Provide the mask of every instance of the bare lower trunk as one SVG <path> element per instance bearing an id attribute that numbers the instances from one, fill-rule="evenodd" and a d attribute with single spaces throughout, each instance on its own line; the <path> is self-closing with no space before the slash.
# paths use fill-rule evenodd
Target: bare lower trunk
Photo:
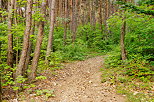
<path id="1" fill-rule="evenodd" d="M 121 50 L 121 54 L 122 60 L 126 60 L 127 59 L 126 54 L 125 46 L 124 42 L 126 31 L 126 21 L 124 21 L 125 19 L 124 17 L 123 22 L 121 29 L 121 36 L 120 40 Z"/>
<path id="2" fill-rule="evenodd" d="M 32 52 L 32 45 L 33 47 L 32 42 L 30 39 L 29 44 L 26 60 L 24 66 L 23 73 L 25 77 L 27 74 L 27 72 L 28 66 L 31 61 L 30 60 L 31 56 L 30 55 Z M 33 35 L 35 30 L 35 22 L 36 21 L 32 20 L 32 26 L 31 30 L 30 35 Z"/>
<path id="3" fill-rule="evenodd" d="M 102 0 L 99 0 L 99 20 L 101 33 L 103 33 L 103 31 L 102 24 L 103 24 L 102 21 L 103 23 L 102 18 Z"/>
<path id="4" fill-rule="evenodd" d="M 65 16 L 64 29 L 64 36 L 63 37 L 64 45 L 66 45 L 67 32 L 67 24 L 68 20 L 67 22 L 68 16 L 68 0 L 66 0 L 65 3 Z"/>
<path id="5" fill-rule="evenodd" d="M 12 14 L 13 10 L 12 12 L 13 8 L 13 0 L 10 0 L 8 3 L 8 12 L 9 10 L 8 17 L 8 49 L 7 60 L 7 64 L 11 67 L 13 67 L 13 37 L 11 29 L 12 29 Z"/>
<path id="6" fill-rule="evenodd" d="M 24 66 L 26 61 L 27 55 L 29 44 L 30 35 L 31 31 L 32 17 L 32 0 L 27 0 L 27 4 L 26 15 L 26 27 L 24 36 L 23 45 L 22 51 L 18 66 L 17 65 L 16 75 L 16 79 L 18 76 L 22 76 L 23 75 L 22 71 L 23 73 Z"/>
<path id="7" fill-rule="evenodd" d="M 45 59 L 47 65 L 48 63 L 48 57 L 50 56 L 52 49 L 53 44 L 52 46 L 53 40 L 53 35 L 54 27 L 55 13 L 54 14 L 55 6 L 55 0 L 52 0 L 51 3 L 51 8 L 50 13 L 51 11 L 50 25 L 49 35 L 48 40 L 47 50 L 46 54 L 46 58 Z"/>
<path id="8" fill-rule="evenodd" d="M 44 21 L 40 21 L 39 23 L 39 27 L 38 32 L 36 43 L 34 54 L 33 61 L 32 59 L 32 64 L 30 68 L 30 72 L 31 71 L 28 77 L 29 77 L 29 80 L 31 80 L 35 79 L 36 75 L 36 71 L 39 59 L 41 47 L 43 39 L 44 25 Z M 44 0 L 42 2 L 42 8 L 41 12 L 44 16 L 41 17 L 44 18 L 45 18 L 46 5 L 46 1 Z"/>
<path id="9" fill-rule="evenodd" d="M 19 55 L 19 49 L 17 49 L 16 54 L 16 67 L 18 65 Z M 16 37 L 16 41 L 17 39 L 16 44 L 17 48 L 19 48 L 19 39 L 20 38 Z"/>
<path id="10" fill-rule="evenodd" d="M 95 12 L 95 7 L 93 6 L 95 6 L 94 2 L 96 1 L 94 0 L 91 2 L 91 9 L 92 7 L 91 16 L 91 24 L 93 27 L 94 29 L 96 25 L 96 20 L 95 15 L 96 17 Z"/>
<path id="11" fill-rule="evenodd" d="M 121 35 L 120 40 L 121 52 L 121 56 L 122 60 L 126 60 L 127 58 L 126 54 L 125 45 L 124 41 L 125 41 L 126 27 L 126 23 L 125 19 L 126 21 L 126 16 L 123 14 L 124 16 L 122 20 L 123 22 L 121 29 Z M 122 0 L 125 2 L 126 2 L 126 0 Z M 124 14 L 125 11 L 123 11 Z"/>
<path id="12" fill-rule="evenodd" d="M 77 17 L 76 19 L 77 13 L 77 11 L 76 0 L 73 0 L 72 3 L 72 25 L 71 23 L 72 28 L 73 29 L 71 29 L 73 34 L 72 37 L 72 42 L 75 42 L 76 36 L 77 22 Z"/>

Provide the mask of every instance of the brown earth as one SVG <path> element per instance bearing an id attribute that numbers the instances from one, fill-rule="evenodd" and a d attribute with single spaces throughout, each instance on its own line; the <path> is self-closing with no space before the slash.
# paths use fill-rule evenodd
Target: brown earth
<path id="1" fill-rule="evenodd" d="M 49 77 L 46 81 L 38 83 L 37 89 L 47 89 L 51 90 L 52 88 L 55 92 L 55 97 L 52 97 L 48 99 L 43 98 L 43 96 L 40 96 L 36 97 L 35 94 L 31 94 L 27 96 L 26 97 L 26 101 L 22 101 L 25 102 L 125 102 L 125 100 L 124 96 L 117 95 L 115 92 L 115 88 L 114 85 L 110 86 L 107 82 L 105 83 L 101 83 L 101 79 L 102 73 L 99 69 L 103 67 L 104 59 L 103 61 L 103 56 L 99 56 L 99 57 L 90 58 L 84 61 L 77 61 L 72 63 L 68 63 L 64 65 L 64 69 L 60 70 L 57 71 L 58 74 L 54 76 L 51 77 L 50 72 L 50 71 L 43 73 Z M 15 99 L 14 102 L 16 102 Z"/>

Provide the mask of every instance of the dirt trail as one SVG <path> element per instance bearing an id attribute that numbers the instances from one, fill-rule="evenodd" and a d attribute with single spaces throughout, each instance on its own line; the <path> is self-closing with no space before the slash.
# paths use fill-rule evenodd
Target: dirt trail
<path id="1" fill-rule="evenodd" d="M 42 97 L 44 96 L 35 96 L 35 94 L 31 94 L 25 95 L 26 99 L 25 101 L 20 101 L 23 102 L 125 102 L 125 98 L 122 96 L 116 94 L 115 92 L 115 88 L 107 83 L 101 83 L 101 77 L 102 73 L 99 69 L 103 67 L 104 59 L 103 61 L 103 56 L 99 56 L 99 57 L 90 58 L 84 61 L 77 61 L 72 63 L 68 63 L 64 65 L 65 68 L 57 71 L 58 74 L 54 76 L 53 75 L 52 76 L 50 71 L 45 71 L 45 73 L 41 72 L 45 75 L 48 76 L 48 79 L 37 83 L 38 84 L 36 88 L 38 90 L 45 89 L 50 90 L 54 89 L 55 93 L 55 97 L 52 97 L 48 99 L 47 100 Z M 12 101 L 15 102 L 20 102 L 18 101 Z"/>
<path id="2" fill-rule="evenodd" d="M 102 73 L 100 72 L 100 68 L 103 67 L 103 63 L 104 61 L 102 56 L 98 56 L 100 57 L 96 57 L 88 59 L 84 61 L 81 61 L 68 64 L 65 65 L 65 69 L 64 69 L 59 72 L 61 76 L 59 77 L 57 81 L 54 82 L 54 86 L 56 98 L 50 98 L 49 102 L 125 102 L 124 97 L 115 94 L 114 90 L 115 89 L 110 86 L 109 86 L 105 83 L 101 83 L 101 77 Z"/>

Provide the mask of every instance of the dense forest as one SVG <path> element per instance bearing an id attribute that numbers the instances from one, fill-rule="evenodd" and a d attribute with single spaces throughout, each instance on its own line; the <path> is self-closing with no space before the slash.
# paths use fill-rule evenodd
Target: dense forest
<path id="1" fill-rule="evenodd" d="M 22 92 L 30 88 L 36 87 L 35 82 L 43 80 L 49 76 L 41 75 L 42 72 L 48 69 L 54 74 L 54 71 L 63 69 L 62 63 L 66 63 L 75 61 L 84 60 L 90 57 L 106 55 L 105 59 L 104 66 L 101 70 L 103 74 L 102 77 L 102 82 L 110 81 L 114 84 L 118 85 L 117 89 L 123 86 L 134 87 L 130 90 L 137 90 L 138 85 L 135 86 L 135 83 L 142 83 L 140 90 L 150 90 L 146 97 L 144 94 L 140 94 L 134 98 L 128 97 L 129 102 L 153 102 L 154 88 L 153 89 L 154 75 L 154 0 L 0 0 L 0 102 L 3 100 L 9 100 L 18 96 Z M 47 91 L 45 96 L 54 97 L 53 93 Z M 121 94 L 126 94 L 126 92 L 119 90 L 117 91 Z M 129 84 L 133 81 L 134 86 Z M 144 101 L 141 97 L 147 98 Z M 129 89 L 125 88 L 128 92 Z"/>

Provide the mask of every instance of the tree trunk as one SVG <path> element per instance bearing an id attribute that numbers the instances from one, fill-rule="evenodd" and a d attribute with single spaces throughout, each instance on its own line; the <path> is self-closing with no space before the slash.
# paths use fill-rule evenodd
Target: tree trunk
<path id="1" fill-rule="evenodd" d="M 39 59 L 41 47 L 43 39 L 44 27 L 44 21 L 43 20 L 39 22 L 39 26 L 37 38 L 35 47 L 34 56 L 32 62 L 32 64 L 30 70 L 31 71 L 29 75 L 29 80 L 34 80 L 36 76 L 36 71 Z M 45 18 L 46 6 L 46 1 L 44 0 L 42 2 L 42 6 L 41 10 L 42 18 Z"/>
<path id="2" fill-rule="evenodd" d="M 27 0 L 27 4 L 26 15 L 26 29 L 25 30 L 23 42 L 23 46 L 21 55 L 18 66 L 17 65 L 16 76 L 15 75 L 16 79 L 18 76 L 22 76 L 23 75 L 22 71 L 23 72 L 22 70 L 24 69 L 24 65 L 27 57 L 28 48 L 29 46 L 29 42 L 31 31 L 32 17 L 32 0 Z"/>
<path id="3" fill-rule="evenodd" d="M 12 29 L 12 11 L 13 13 L 12 9 L 13 11 L 13 6 L 14 2 L 13 1 L 15 0 L 9 0 L 8 3 L 8 12 L 9 10 L 8 17 L 8 48 L 7 59 L 7 63 L 12 69 L 13 65 L 13 37 L 11 29 Z"/>
<path id="4" fill-rule="evenodd" d="M 121 54 L 122 60 L 126 60 L 127 58 L 126 53 L 124 39 L 125 41 L 126 28 L 126 20 L 125 22 L 126 17 L 124 16 L 122 20 L 123 22 L 121 29 L 121 33 L 120 42 L 121 50 Z M 124 0 L 125 2 L 127 1 L 125 0 Z M 123 12 L 124 14 L 124 11 Z"/>
<path id="5" fill-rule="evenodd" d="M 107 24 L 108 14 L 109 16 L 108 11 L 109 11 L 108 8 L 109 10 L 108 5 L 108 0 L 103 0 L 105 1 L 104 4 L 104 17 L 103 21 L 104 25 L 104 29 L 103 33 L 104 31 L 103 38 L 104 39 L 106 34 L 108 33 L 107 30 Z"/>
<path id="6" fill-rule="evenodd" d="M 71 26 L 72 30 L 71 28 L 73 34 L 72 37 L 72 42 L 75 42 L 76 37 L 76 33 L 77 21 L 77 17 L 76 19 L 77 14 L 76 1 L 77 0 L 73 0 L 72 3 L 72 25 L 71 23 L 72 28 Z"/>
<path id="7" fill-rule="evenodd" d="M 64 28 L 64 32 L 63 41 L 64 45 L 66 45 L 67 33 L 67 28 L 68 16 L 68 0 L 65 0 L 65 15 Z"/>
<path id="8" fill-rule="evenodd" d="M 29 44 L 27 54 L 26 60 L 24 66 L 23 73 L 25 77 L 27 74 L 27 72 L 28 66 L 30 62 L 30 58 L 31 56 L 30 55 L 32 51 L 32 41 L 29 41 Z M 30 35 L 33 35 L 35 30 L 35 22 L 36 21 L 32 20 L 32 26 L 31 30 Z"/>
<path id="9" fill-rule="evenodd" d="M 124 17 L 123 22 L 121 29 L 121 36 L 120 40 L 121 50 L 121 54 L 122 60 L 126 60 L 127 59 L 126 55 L 125 44 L 124 43 L 126 31 L 126 21 L 124 21 L 125 19 Z"/>
<path id="10" fill-rule="evenodd" d="M 99 19 L 100 29 L 103 34 L 102 21 L 102 0 L 99 0 Z"/>
<path id="11" fill-rule="evenodd" d="M 50 9 L 51 14 L 50 23 L 50 28 L 49 33 L 48 42 L 46 56 L 45 61 L 46 59 L 46 64 L 48 64 L 48 58 L 50 55 L 52 50 L 53 44 L 53 35 L 54 27 L 55 13 L 54 14 L 55 8 L 55 0 L 52 0 L 51 5 L 51 11 Z"/>
<path id="12" fill-rule="evenodd" d="M 93 6 L 95 6 L 94 2 L 96 1 L 94 0 L 92 0 L 91 3 L 91 18 L 90 16 L 91 20 L 90 21 L 93 28 L 95 28 L 96 24 L 95 13 L 95 7 Z"/>
<path id="13" fill-rule="evenodd" d="M 14 17 L 13 21 L 14 19 L 14 24 L 17 25 L 17 2 L 18 1 L 14 0 Z"/>

